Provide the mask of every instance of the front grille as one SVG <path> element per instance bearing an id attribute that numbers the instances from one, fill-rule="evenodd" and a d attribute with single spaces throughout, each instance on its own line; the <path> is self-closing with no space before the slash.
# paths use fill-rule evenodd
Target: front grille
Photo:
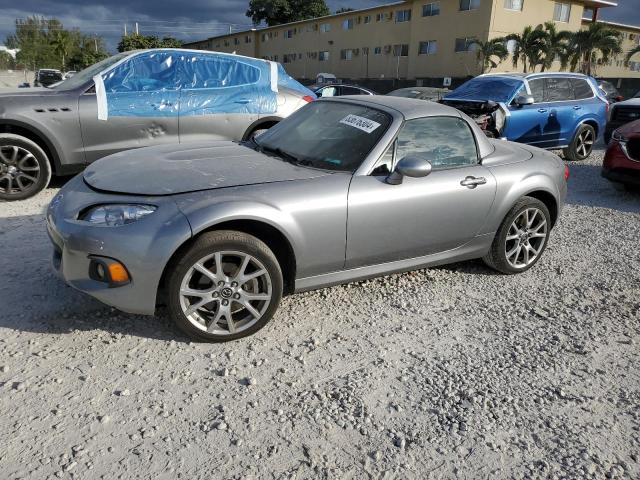
<path id="1" fill-rule="evenodd" d="M 614 114 L 613 119 L 615 119 L 617 123 L 626 123 L 634 121 L 640 119 L 640 107 L 620 106 L 614 108 Z"/>
<path id="2" fill-rule="evenodd" d="M 627 143 L 627 149 L 629 156 L 633 159 L 637 161 L 640 161 L 640 138 L 632 138 L 634 139 L 630 139 Z"/>

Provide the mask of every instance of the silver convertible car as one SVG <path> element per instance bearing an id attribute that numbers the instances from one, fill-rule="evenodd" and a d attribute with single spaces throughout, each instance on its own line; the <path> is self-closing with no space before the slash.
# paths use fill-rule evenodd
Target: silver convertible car
<path id="1" fill-rule="evenodd" d="M 178 326 L 190 336 L 210 341 L 232 340 L 252 334 L 269 322 L 279 305 L 282 295 L 417 268 L 483 257 L 490 267 L 509 274 L 527 271 L 541 258 L 562 207 L 567 189 L 568 170 L 557 155 L 530 146 L 488 139 L 469 117 L 450 107 L 418 100 L 394 97 L 360 96 L 313 101 L 259 137 L 243 142 L 220 141 L 198 144 L 154 147 L 119 153 L 94 163 L 81 175 L 74 178 L 55 197 L 48 208 L 47 227 L 54 246 L 54 264 L 69 285 L 123 311 L 153 315 L 158 304 L 165 304 Z"/>

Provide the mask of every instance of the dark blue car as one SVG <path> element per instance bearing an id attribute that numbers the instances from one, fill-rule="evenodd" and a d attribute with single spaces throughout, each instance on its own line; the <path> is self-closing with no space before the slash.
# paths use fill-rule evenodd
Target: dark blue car
<path id="1" fill-rule="evenodd" d="M 485 131 L 487 135 L 549 149 L 563 149 L 564 157 L 570 160 L 583 160 L 591 154 L 595 142 L 604 133 L 609 103 L 593 78 L 582 74 L 564 73 L 537 73 L 529 74 L 506 73 L 482 75 L 468 81 L 445 97 L 443 103 L 453 106 L 472 116 Z"/>

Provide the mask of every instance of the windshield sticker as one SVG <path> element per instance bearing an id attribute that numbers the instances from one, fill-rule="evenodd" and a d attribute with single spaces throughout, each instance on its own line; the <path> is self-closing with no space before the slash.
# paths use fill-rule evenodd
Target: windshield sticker
<path id="1" fill-rule="evenodd" d="M 357 115 L 349 114 L 338 123 L 340 123 L 354 127 L 365 132 L 369 134 L 376 130 L 381 124 L 366 118 Z"/>

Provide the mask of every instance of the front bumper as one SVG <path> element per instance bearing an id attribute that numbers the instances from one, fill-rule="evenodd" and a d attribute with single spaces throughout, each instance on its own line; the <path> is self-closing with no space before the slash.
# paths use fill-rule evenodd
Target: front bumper
<path id="1" fill-rule="evenodd" d="M 66 283 L 74 288 L 90 295 L 104 303 L 129 313 L 153 315 L 155 311 L 158 289 L 164 268 L 177 248 L 191 237 L 191 229 L 187 220 L 170 197 L 145 197 L 103 193 L 92 190 L 84 182 L 82 175 L 78 175 L 66 185 L 52 201 L 46 215 L 47 230 L 53 245 L 53 266 Z M 156 205 L 157 209 L 154 213 L 134 223 L 118 227 L 97 226 L 77 220 L 78 213 L 91 206 L 112 203 L 140 203 Z M 90 255 L 115 259 L 124 264 L 131 276 L 131 282 L 113 289 L 106 283 L 89 278 Z"/>

